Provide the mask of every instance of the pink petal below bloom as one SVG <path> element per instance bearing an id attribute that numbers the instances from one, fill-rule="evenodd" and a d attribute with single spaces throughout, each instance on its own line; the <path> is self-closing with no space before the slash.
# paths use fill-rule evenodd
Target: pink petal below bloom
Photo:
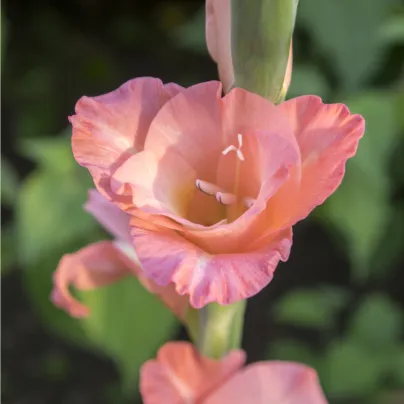
<path id="1" fill-rule="evenodd" d="M 211 302 L 216 302 L 220 304 L 229 304 L 256 294 L 270 282 L 279 260 L 286 261 L 290 252 L 292 232 L 290 228 L 281 232 L 272 240 L 268 241 L 267 246 L 260 250 L 234 254 L 222 254 L 212 255 L 208 254 L 192 243 L 173 231 L 152 231 L 133 227 L 132 233 L 135 249 L 146 276 L 152 279 L 160 285 L 167 285 L 173 281 L 176 286 L 176 290 L 180 295 L 189 294 L 190 304 L 196 308 L 200 308 Z"/>
<path id="2" fill-rule="evenodd" d="M 315 371 L 307 366 L 295 363 L 287 362 L 272 361 L 268 362 L 263 362 L 250 365 L 240 371 L 210 395 L 207 399 L 203 401 L 203 404 L 248 404 L 252 403 L 257 404 L 326 404 L 327 400 L 324 396 Z"/>
<path id="3" fill-rule="evenodd" d="M 234 374 L 244 364 L 245 356 L 243 351 L 235 350 L 219 361 L 206 358 L 201 356 L 189 342 L 170 342 L 163 346 L 157 354 L 157 359 L 146 362 L 141 369 L 140 382 L 140 388 L 144 404 L 179 404 L 200 403 L 207 394 Z"/>
<path id="4" fill-rule="evenodd" d="M 51 297 L 54 304 L 65 310 L 73 317 L 85 317 L 89 315 L 89 309 L 72 296 L 69 290 L 70 286 L 83 290 L 92 290 L 116 282 L 128 275 L 136 276 L 141 284 L 150 292 L 158 297 L 181 321 L 184 317 L 188 306 L 188 298 L 178 295 L 175 291 L 174 285 L 160 286 L 145 277 L 132 247 L 128 244 L 123 242 L 102 241 L 87 246 L 74 253 L 63 256 L 54 274 L 54 286 Z"/>
<path id="5" fill-rule="evenodd" d="M 86 317 L 89 313 L 89 309 L 70 295 L 69 286 L 71 285 L 82 290 L 91 290 L 117 281 L 131 272 L 126 259 L 112 243 L 108 241 L 102 241 L 87 246 L 72 254 L 66 254 L 61 259 L 54 275 L 54 286 L 51 297 L 54 304 L 68 312 L 71 316 L 78 317 Z"/>

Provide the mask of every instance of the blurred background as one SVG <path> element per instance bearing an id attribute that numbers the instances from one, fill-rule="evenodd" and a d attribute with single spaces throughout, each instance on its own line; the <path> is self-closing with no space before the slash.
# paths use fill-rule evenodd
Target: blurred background
<path id="1" fill-rule="evenodd" d="M 1 185 L 2 219 L 1 271 L 2 283 L 2 402 L 12 404 L 140 403 L 137 381 L 139 368 L 166 340 L 187 338 L 185 332 L 170 313 L 132 279 L 92 292 L 81 293 L 79 297 L 91 307 L 93 315 L 81 321 L 72 319 L 50 304 L 51 276 L 61 256 L 93 241 L 109 238 L 82 208 L 91 180 L 86 170 L 78 166 L 72 158 L 68 120 L 79 97 L 107 93 L 132 77 L 153 76 L 185 86 L 217 78 L 216 67 L 207 54 L 204 36 L 204 1 L 72 0 L 68 2 L 3 0 L 1 17 L 2 115 Z M 248 303 L 243 343 L 250 361 L 280 359 L 304 362 L 316 368 L 330 403 L 404 404 L 404 253 L 402 245 L 404 230 L 404 5 L 394 0 L 300 0 L 294 39 L 294 68 L 289 97 L 316 93 L 329 102 L 343 102 L 366 118 L 367 129 L 355 158 L 348 163 L 346 178 L 337 192 L 308 219 L 296 226 L 291 260 L 279 266 L 271 284 Z"/>

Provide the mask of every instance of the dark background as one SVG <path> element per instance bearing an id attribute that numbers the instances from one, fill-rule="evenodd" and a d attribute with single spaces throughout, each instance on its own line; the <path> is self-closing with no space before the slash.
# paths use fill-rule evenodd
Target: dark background
<path id="1" fill-rule="evenodd" d="M 165 340 L 187 337 L 171 314 L 133 280 L 79 296 L 95 311 L 90 320 L 73 320 L 50 304 L 51 275 L 61 256 L 97 239 L 108 238 L 81 208 L 91 181 L 86 172 L 75 164 L 70 150 L 67 116 L 73 113 L 75 102 L 83 95 L 97 95 L 113 90 L 131 77 L 152 76 L 186 85 L 218 78 L 216 67 L 207 54 L 204 37 L 204 1 L 104 1 L 89 0 L 62 2 L 9 0 L 2 3 L 2 361 L 2 401 L 9 404 L 64 403 L 116 403 L 137 402 L 137 371 Z M 316 368 L 330 403 L 404 403 L 404 256 L 402 245 L 404 214 L 404 118 L 403 66 L 404 44 L 404 6 L 393 0 L 300 0 L 294 40 L 294 68 L 289 96 L 316 94 L 331 102 L 346 102 L 353 112 L 364 114 L 368 127 L 357 156 L 349 164 L 343 185 L 328 202 L 295 228 L 294 244 L 289 262 L 280 265 L 271 284 L 248 302 L 243 343 L 250 361 L 281 359 L 304 362 Z"/>

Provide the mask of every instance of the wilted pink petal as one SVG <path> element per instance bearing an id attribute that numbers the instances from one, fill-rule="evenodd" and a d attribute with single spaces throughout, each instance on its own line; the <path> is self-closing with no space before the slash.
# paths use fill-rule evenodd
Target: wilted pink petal
<path id="1" fill-rule="evenodd" d="M 177 404 L 202 403 L 204 397 L 234 374 L 244 364 L 245 356 L 243 351 L 235 350 L 219 361 L 203 357 L 197 353 L 192 344 L 185 342 L 171 342 L 166 344 L 159 350 L 156 360 L 150 360 L 142 366 L 140 378 L 140 389 L 144 404 Z"/>
<path id="2" fill-rule="evenodd" d="M 237 373 L 210 395 L 207 399 L 203 401 L 203 404 L 248 404 L 252 403 L 257 404 L 326 404 L 327 402 L 322 391 L 315 371 L 305 365 L 289 362 L 268 361 L 250 365 Z"/>
<path id="3" fill-rule="evenodd" d="M 85 290 L 89 290 L 104 286 L 117 281 L 123 277 L 131 273 L 131 269 L 135 272 L 139 269 L 134 266 L 130 269 L 127 265 L 127 261 L 111 241 L 102 241 L 87 246 L 72 254 L 66 254 L 61 259 L 54 275 L 54 287 L 51 298 L 55 305 L 65 310 L 71 315 L 75 317 L 86 317 L 89 313 L 89 309 L 74 298 L 69 291 L 69 286 L 73 286 L 78 289 Z"/>

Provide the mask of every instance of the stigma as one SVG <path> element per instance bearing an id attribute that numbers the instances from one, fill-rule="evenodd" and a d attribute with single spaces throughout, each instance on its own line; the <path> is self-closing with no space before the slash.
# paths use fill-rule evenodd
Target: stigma
<path id="1" fill-rule="evenodd" d="M 238 157 L 240 161 L 244 161 L 245 159 L 243 154 L 241 150 L 243 143 L 242 133 L 241 135 L 240 132 L 237 136 L 238 140 L 238 147 L 231 145 L 229 146 L 224 150 L 222 152 L 223 155 L 227 155 L 230 151 L 235 151 L 237 156 Z"/>

